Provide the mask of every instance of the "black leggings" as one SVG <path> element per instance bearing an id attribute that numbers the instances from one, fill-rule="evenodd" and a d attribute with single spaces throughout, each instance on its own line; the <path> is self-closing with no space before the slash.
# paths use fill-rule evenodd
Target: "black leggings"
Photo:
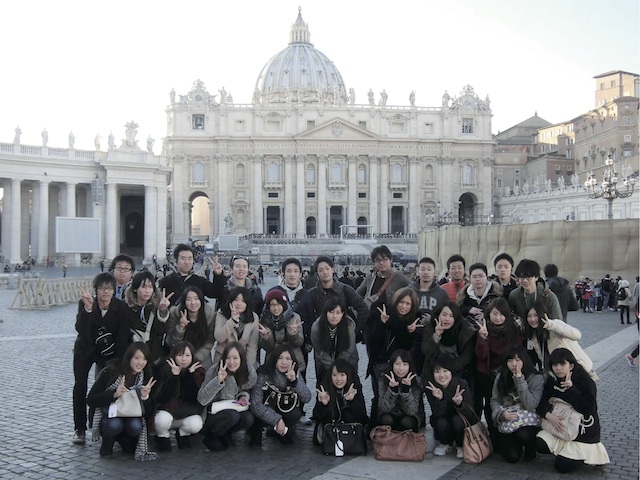
<path id="1" fill-rule="evenodd" d="M 458 447 L 462 447 L 463 443 L 464 431 L 465 425 L 463 419 L 456 413 L 453 417 L 437 417 L 431 416 L 430 422 L 434 430 L 434 436 L 441 444 L 450 445 L 455 441 L 455 442 Z"/>
<path id="2" fill-rule="evenodd" d="M 556 456 L 554 463 L 554 468 L 560 473 L 568 473 L 576 470 L 585 463 L 581 460 L 575 460 L 560 456 Z M 536 438 L 536 450 L 540 453 L 547 454 L 551 453 L 548 446 L 544 440 L 540 438 Z"/>
<path id="3" fill-rule="evenodd" d="M 214 415 L 208 414 L 205 423 L 204 428 L 205 432 L 209 432 L 215 436 L 222 436 L 226 434 L 230 434 L 250 427 L 254 422 L 254 416 L 250 411 L 238 412 L 234 410 L 228 409 L 219 412 Z"/>
<path id="4" fill-rule="evenodd" d="M 510 463 L 515 463 L 519 460 L 523 453 L 523 447 L 526 454 L 535 452 L 536 446 L 536 435 L 540 428 L 533 426 L 525 426 L 510 434 L 497 433 L 498 439 L 498 450 L 506 461 Z"/>
<path id="5" fill-rule="evenodd" d="M 419 429 L 419 423 L 416 417 L 407 415 L 397 416 L 390 413 L 385 413 L 380 415 L 379 425 L 389 425 L 393 429 L 402 431 L 410 429 L 417 433 Z"/>

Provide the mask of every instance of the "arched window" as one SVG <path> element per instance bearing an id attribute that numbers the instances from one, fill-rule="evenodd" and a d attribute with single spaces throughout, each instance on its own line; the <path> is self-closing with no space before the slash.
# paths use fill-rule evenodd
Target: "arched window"
<path id="1" fill-rule="evenodd" d="M 403 181 L 403 169 L 401 164 L 400 163 L 396 163 L 392 165 L 391 176 L 391 182 L 394 183 L 399 183 Z"/>
<path id="2" fill-rule="evenodd" d="M 198 162 L 193 165 L 192 170 L 192 182 L 195 183 L 204 183 L 205 181 L 205 173 L 204 164 L 200 162 Z"/>
<path id="3" fill-rule="evenodd" d="M 279 182 L 280 180 L 280 171 L 279 166 L 277 163 L 273 162 L 273 163 L 269 164 L 267 168 L 267 182 Z"/>
<path id="4" fill-rule="evenodd" d="M 245 166 L 242 164 L 237 164 L 236 167 L 236 182 L 244 182 L 245 180 Z"/>
<path id="5" fill-rule="evenodd" d="M 466 186 L 470 186 L 474 185 L 474 170 L 472 165 L 466 164 L 463 167 L 463 185 Z"/>
<path id="6" fill-rule="evenodd" d="M 427 165 L 425 168 L 425 184 L 429 185 L 433 185 L 435 183 L 434 180 L 434 170 L 432 165 Z"/>
<path id="7" fill-rule="evenodd" d="M 340 163 L 336 162 L 331 165 L 330 181 L 334 183 L 341 183 L 342 181 L 342 167 Z"/>
<path id="8" fill-rule="evenodd" d="M 366 183 L 367 179 L 366 177 L 367 177 L 366 167 L 363 163 L 358 166 L 357 175 L 357 183 L 362 184 Z"/>
<path id="9" fill-rule="evenodd" d="M 316 174 L 315 165 L 311 164 L 308 164 L 306 168 L 306 183 L 309 184 L 315 184 L 316 182 Z"/>

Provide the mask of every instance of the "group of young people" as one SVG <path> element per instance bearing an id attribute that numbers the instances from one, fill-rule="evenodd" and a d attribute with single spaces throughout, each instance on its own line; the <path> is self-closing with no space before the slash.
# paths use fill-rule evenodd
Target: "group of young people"
<path id="1" fill-rule="evenodd" d="M 94 435 L 102 435 L 101 455 L 111 455 L 115 441 L 142 460 L 154 458 L 146 444 L 149 430 L 158 451 L 171 451 L 170 431 L 174 429 L 177 448 L 190 448 L 192 435 L 202 432 L 204 445 L 213 452 L 234 446 L 233 433 L 246 430 L 251 446 L 261 446 L 264 429 L 284 444 L 295 442 L 295 427 L 306 414 L 316 422 L 314 441 L 322 444 L 324 425 L 334 422 L 389 425 L 394 429 L 419 431 L 426 422 L 425 396 L 432 412 L 429 419 L 438 443 L 433 454 L 445 455 L 453 451 L 462 459 L 464 425 L 478 423 L 483 414 L 496 449 L 509 462 L 534 459 L 537 453 L 554 453 L 557 471 L 570 471 L 584 464 L 608 464 L 608 456 L 600 440 L 594 366 L 579 345 L 580 331 L 564 322 L 558 299 L 540 277 L 540 266 L 533 260 L 523 260 L 516 266 L 508 254 L 498 255 L 494 262 L 495 280 L 490 279 L 485 264 L 476 263 L 467 268 L 464 258 L 457 254 L 447 260 L 449 283 L 439 285 L 435 260 L 427 257 L 420 260 L 414 282 L 392 267 L 392 254 L 384 244 L 372 250 L 373 269 L 356 289 L 338 280 L 332 259 L 322 255 L 315 260 L 316 286 L 303 288 L 301 261 L 292 257 L 281 263 L 282 281 L 263 296 L 259 287 L 248 278 L 249 262 L 245 257 L 232 257 L 228 279 L 217 261 L 212 262 L 212 282 L 193 273 L 193 251 L 184 244 L 174 250 L 177 272 L 161 279 L 157 287 L 150 272 L 137 272 L 126 286 L 124 273 L 133 273 L 135 265 L 128 256 L 115 257 L 109 272 L 95 277 L 94 292 L 83 292 L 76 323 L 78 337 L 74 350 L 74 443 L 84 443 L 89 404 Z M 585 418 L 578 437 L 567 442 L 540 429 L 541 421 L 560 424 L 552 405 L 558 398 L 567 402 Z M 118 398 L 131 390 L 137 390 L 145 412 L 136 417 L 117 416 Z M 373 392 L 369 414 L 357 368 L 360 361 L 356 344 L 361 341 L 367 346 L 367 371 Z M 93 363 L 99 375 L 87 396 L 87 375 Z M 313 360 L 316 384 L 308 387 L 305 374 Z M 316 400 L 312 413 L 303 411 L 314 393 Z M 205 297 L 217 300 L 215 309 Z"/>

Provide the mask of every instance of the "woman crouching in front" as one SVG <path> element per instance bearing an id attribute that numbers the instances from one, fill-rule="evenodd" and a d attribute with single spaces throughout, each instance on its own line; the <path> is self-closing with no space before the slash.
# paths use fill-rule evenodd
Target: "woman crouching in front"
<path id="1" fill-rule="evenodd" d="M 251 431 L 250 446 L 262 446 L 262 431 L 265 426 L 272 427 L 281 443 L 288 444 L 293 443 L 292 431 L 302 415 L 301 405 L 309 402 L 311 398 L 311 393 L 304 381 L 299 375 L 295 361 L 295 354 L 292 348 L 285 343 L 276 347 L 266 363 L 259 368 L 257 381 L 251 393 L 251 410 L 256 418 Z"/>
<path id="2" fill-rule="evenodd" d="M 211 451 L 218 451 L 223 450 L 233 445 L 232 434 L 237 431 L 249 428 L 254 422 L 254 415 L 248 410 L 249 404 L 250 392 L 256 382 L 256 372 L 252 365 L 248 363 L 244 347 L 238 342 L 228 342 L 222 352 L 220 361 L 209 368 L 204 381 L 198 393 L 198 401 L 203 405 L 207 405 L 207 416 L 204 427 L 203 443 Z M 225 407 L 229 405 L 229 400 L 234 401 L 231 405 L 233 407 L 219 410 L 210 408 L 224 402 Z"/>
<path id="3" fill-rule="evenodd" d="M 151 410 L 150 393 L 155 381 L 151 376 L 145 385 L 145 376 L 149 375 L 150 370 L 148 362 L 150 355 L 149 347 L 144 342 L 135 342 L 130 345 L 125 352 L 121 363 L 115 362 L 107 365 L 100 373 L 87 397 L 87 404 L 95 411 L 93 423 L 94 428 L 98 428 L 102 437 L 102 444 L 100 450 L 100 456 L 112 456 L 114 443 L 117 439 L 125 453 L 136 453 L 136 460 L 153 460 L 158 457 L 155 453 L 147 452 L 147 440 L 146 422 L 143 414 Z M 119 416 L 114 401 L 131 390 L 139 390 L 139 397 L 144 403 L 144 411 L 138 416 Z"/>

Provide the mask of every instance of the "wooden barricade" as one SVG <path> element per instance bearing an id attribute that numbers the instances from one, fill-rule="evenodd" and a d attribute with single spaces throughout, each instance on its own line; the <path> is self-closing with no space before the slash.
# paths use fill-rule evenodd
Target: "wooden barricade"
<path id="1" fill-rule="evenodd" d="M 72 278 L 50 279 L 37 278 L 21 279 L 15 296 L 8 309 L 25 309 L 29 310 L 38 309 L 45 310 L 57 305 L 63 305 L 77 302 L 80 298 L 81 290 L 91 290 L 92 286 L 92 277 L 84 278 Z"/>

